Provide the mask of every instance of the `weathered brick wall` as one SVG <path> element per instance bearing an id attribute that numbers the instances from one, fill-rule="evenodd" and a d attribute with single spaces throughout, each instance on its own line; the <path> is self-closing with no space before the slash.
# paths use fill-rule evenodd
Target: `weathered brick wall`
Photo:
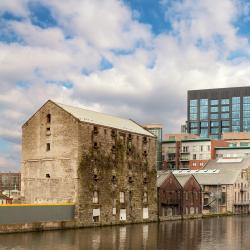
<path id="1" fill-rule="evenodd" d="M 182 187 L 174 176 L 171 173 L 158 190 L 158 202 L 159 216 L 165 216 L 167 215 L 167 211 L 165 211 L 169 208 L 173 209 L 172 210 L 173 215 L 181 215 L 182 211 L 181 210 L 182 201 L 181 203 L 182 189 Z"/>
<path id="2" fill-rule="evenodd" d="M 77 168 L 79 164 L 78 145 L 78 130 L 79 122 L 66 112 L 53 103 L 49 101 L 29 120 L 24 125 L 22 129 L 22 194 L 25 198 L 25 202 L 32 203 L 61 202 L 75 202 L 77 181 Z M 47 115 L 51 113 L 51 122 L 47 122 Z M 50 150 L 46 151 L 46 144 L 50 142 Z M 46 130 L 50 127 L 50 131 Z"/>
<path id="3" fill-rule="evenodd" d="M 126 209 L 126 222 L 138 222 L 143 221 L 143 207 L 148 207 L 149 215 L 150 220 L 157 220 L 157 203 L 156 180 L 156 149 L 155 151 L 156 142 L 153 137 L 148 137 L 144 140 L 144 136 L 105 127 L 86 124 L 81 124 L 81 131 L 79 132 L 80 150 L 83 158 L 79 170 L 79 192 L 76 216 L 80 221 L 86 225 L 93 225 L 93 209 L 100 209 L 100 215 L 99 220 L 96 224 L 101 224 L 120 223 L 120 209 Z M 93 203 L 93 192 L 97 190 L 99 200 L 97 204 Z M 125 196 L 125 203 L 120 203 L 120 192 L 124 192 Z M 143 204 L 143 195 L 146 191 L 148 195 L 148 201 Z M 113 214 L 113 208 L 116 208 L 116 214 Z M 142 141 L 147 140 L 147 142 Z"/>
<path id="4" fill-rule="evenodd" d="M 201 187 L 197 182 L 194 177 L 191 176 L 191 177 L 187 182 L 183 188 L 183 213 L 187 215 L 187 211 L 190 214 L 198 213 L 202 213 L 202 192 Z"/>

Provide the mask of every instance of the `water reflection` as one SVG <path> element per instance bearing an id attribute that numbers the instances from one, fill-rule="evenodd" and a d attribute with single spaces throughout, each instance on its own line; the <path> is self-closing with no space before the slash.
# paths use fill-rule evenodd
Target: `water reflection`
<path id="1" fill-rule="evenodd" d="M 112 250 L 118 249 L 122 250 L 129 249 L 162 249 L 173 250 L 177 249 L 194 250 L 248 250 L 250 249 L 250 241 L 248 237 L 250 233 L 250 217 L 230 217 L 181 221 L 165 222 L 158 224 L 157 223 L 98 228 L 91 228 L 76 230 L 57 231 L 29 233 L 0 235 L 0 250 L 8 249 L 19 250 L 60 250 L 67 250 L 92 249 L 96 250 L 103 249 Z"/>

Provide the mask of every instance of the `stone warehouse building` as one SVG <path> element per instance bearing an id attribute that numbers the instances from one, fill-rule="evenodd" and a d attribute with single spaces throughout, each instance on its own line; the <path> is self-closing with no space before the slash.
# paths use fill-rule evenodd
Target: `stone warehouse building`
<path id="1" fill-rule="evenodd" d="M 76 219 L 85 225 L 102 224 L 114 224 L 122 222 L 139 222 L 145 220 L 157 220 L 156 162 L 156 137 L 133 121 L 79 108 L 57 103 L 49 100 L 22 126 L 22 193 L 26 203 L 51 203 L 72 202 L 76 203 Z"/>

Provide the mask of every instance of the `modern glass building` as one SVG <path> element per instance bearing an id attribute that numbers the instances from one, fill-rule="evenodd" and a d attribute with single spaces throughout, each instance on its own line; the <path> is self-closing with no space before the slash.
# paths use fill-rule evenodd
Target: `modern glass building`
<path id="1" fill-rule="evenodd" d="M 187 117 L 187 128 L 188 132 L 203 137 L 209 137 L 215 139 L 220 139 L 223 132 L 250 132 L 250 87 L 235 87 L 231 88 L 208 89 L 200 90 L 188 90 Z"/>
<path id="2" fill-rule="evenodd" d="M 156 157 L 157 159 L 157 163 L 156 161 L 157 168 L 158 170 L 162 168 L 162 145 L 161 147 L 162 141 L 162 130 L 163 126 L 160 124 L 148 124 L 143 126 L 150 132 L 155 135 L 157 139 L 157 143 L 156 147 L 157 153 L 156 151 L 157 155 Z"/>

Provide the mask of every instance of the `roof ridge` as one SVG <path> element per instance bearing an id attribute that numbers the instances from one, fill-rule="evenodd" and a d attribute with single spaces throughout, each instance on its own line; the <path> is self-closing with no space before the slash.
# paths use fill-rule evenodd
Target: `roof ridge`
<path id="1" fill-rule="evenodd" d="M 117 118 L 126 120 L 130 120 L 131 119 L 121 117 L 114 115 L 112 115 L 98 111 L 92 110 L 87 108 L 83 108 L 78 106 L 75 106 L 67 104 L 56 102 L 52 101 L 55 103 L 59 105 L 68 106 L 68 107 L 77 108 L 79 109 L 88 111 L 93 112 L 104 115 Z"/>
<path id="2" fill-rule="evenodd" d="M 62 103 L 51 101 L 55 104 L 76 118 L 83 122 L 91 123 L 104 126 L 111 127 L 125 131 L 129 131 L 129 132 L 138 134 L 145 135 L 152 137 L 156 137 L 155 136 L 143 127 L 131 119 L 121 117 L 104 113 L 96 111 L 94 111 L 90 109 L 83 108 Z"/>

